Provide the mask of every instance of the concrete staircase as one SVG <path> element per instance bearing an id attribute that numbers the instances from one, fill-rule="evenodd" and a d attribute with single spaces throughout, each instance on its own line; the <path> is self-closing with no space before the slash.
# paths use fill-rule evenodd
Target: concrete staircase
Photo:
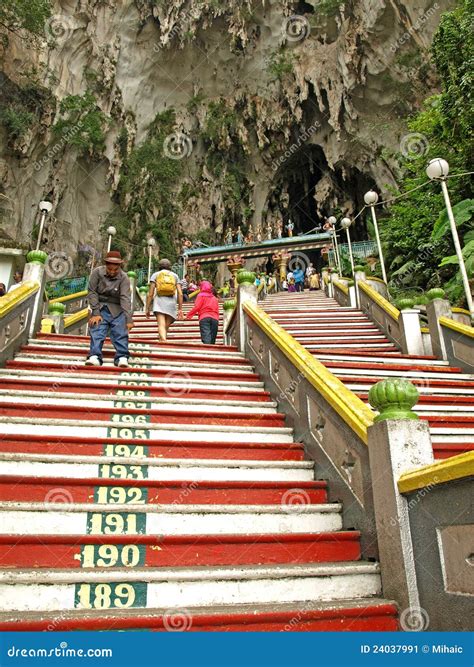
<path id="1" fill-rule="evenodd" d="M 415 384 L 420 394 L 420 400 L 414 410 L 429 423 L 435 458 L 440 459 L 474 450 L 474 376 L 466 373 L 433 356 L 415 356 L 402 354 L 369 319 L 366 315 L 359 310 L 340 306 L 334 299 L 329 299 L 320 291 L 269 296 L 262 305 L 266 312 L 290 333 L 349 388 L 363 400 L 368 403 L 368 391 L 377 382 L 388 377 L 397 377 L 409 380 Z"/>
<path id="2" fill-rule="evenodd" d="M 314 463 L 304 460 L 303 444 L 297 442 L 249 362 L 235 348 L 223 345 L 205 346 L 200 343 L 197 322 L 176 322 L 166 344 L 156 344 L 156 324 L 137 313 L 131 339 L 133 354 L 129 370 L 112 366 L 112 348 L 108 344 L 103 367 L 84 367 L 88 343 L 86 337 L 51 335 L 32 340 L 0 373 L 0 514 L 0 630 L 130 629 L 185 630 L 392 630 L 398 627 L 396 606 L 382 598 L 378 563 L 361 561 L 359 532 L 343 529 L 340 504 L 328 504 L 326 482 L 315 479 Z"/>

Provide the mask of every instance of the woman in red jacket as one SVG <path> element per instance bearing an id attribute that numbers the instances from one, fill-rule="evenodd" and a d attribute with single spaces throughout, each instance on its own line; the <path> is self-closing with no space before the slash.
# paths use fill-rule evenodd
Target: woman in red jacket
<path id="1" fill-rule="evenodd" d="M 215 344 L 218 329 L 219 315 L 219 309 L 218 300 L 213 292 L 213 288 L 210 282 L 203 280 L 199 286 L 200 292 L 197 297 L 194 307 L 187 315 L 187 319 L 191 319 L 197 312 L 199 316 L 199 324 L 202 343 L 207 344 Z"/>

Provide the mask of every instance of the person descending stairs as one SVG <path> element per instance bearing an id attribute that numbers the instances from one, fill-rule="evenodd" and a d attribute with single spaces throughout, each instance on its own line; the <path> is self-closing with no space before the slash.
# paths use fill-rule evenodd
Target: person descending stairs
<path id="1" fill-rule="evenodd" d="M 167 344 L 156 345 L 156 323 L 137 312 L 130 338 L 130 368 L 113 367 L 113 347 L 106 343 L 103 367 L 84 366 L 87 337 L 70 335 L 42 335 L 31 341 L 1 370 L 0 419 L 3 436 L 0 442 L 0 629 L 35 630 L 96 629 L 215 630 L 397 630 L 398 612 L 394 602 L 382 598 L 379 564 L 362 559 L 359 532 L 343 528 L 341 504 L 327 502 L 327 483 L 316 478 L 314 462 L 305 459 L 303 444 L 297 441 L 249 362 L 235 347 L 223 345 L 220 325 L 216 347 L 200 344 L 198 322 L 180 321 L 172 326 Z"/>
<path id="2" fill-rule="evenodd" d="M 367 404 L 369 389 L 379 381 L 393 376 L 411 381 L 417 388 L 420 394 L 419 402 L 414 410 L 429 423 L 435 459 L 441 459 L 474 450 L 474 376 L 433 356 L 416 356 L 402 354 L 397 348 L 361 310 L 340 306 L 333 298 L 327 298 L 323 292 L 292 295 L 281 294 L 269 296 L 261 305 L 267 313 Z"/>

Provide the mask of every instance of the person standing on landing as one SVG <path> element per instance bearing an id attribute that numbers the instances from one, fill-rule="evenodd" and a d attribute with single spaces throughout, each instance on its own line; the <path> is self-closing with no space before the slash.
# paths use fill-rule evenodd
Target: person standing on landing
<path id="1" fill-rule="evenodd" d="M 128 367 L 129 349 L 128 344 L 129 332 L 133 326 L 131 307 L 130 279 L 121 267 L 123 262 L 119 251 L 111 251 L 106 255 L 105 266 L 100 266 L 93 270 L 90 276 L 88 292 L 88 302 L 92 312 L 89 322 L 91 341 L 89 355 L 86 361 L 86 365 L 98 366 L 102 365 L 102 350 L 105 339 L 109 334 L 115 350 L 114 365 L 121 367 Z"/>
<path id="2" fill-rule="evenodd" d="M 200 292 L 196 299 L 194 307 L 187 315 L 188 321 L 197 313 L 199 317 L 199 322 L 201 338 L 202 343 L 214 345 L 217 337 L 219 317 L 219 309 L 218 300 L 213 292 L 213 288 L 210 282 L 203 280 L 199 286 Z"/>
<path id="3" fill-rule="evenodd" d="M 173 322 L 177 319 L 182 320 L 183 316 L 182 306 L 183 304 L 183 296 L 179 276 L 171 270 L 171 262 L 165 258 L 159 261 L 159 270 L 152 275 L 150 279 L 150 288 L 147 296 L 146 311 L 146 318 L 150 317 L 151 306 L 153 303 L 153 312 L 156 317 L 160 342 L 166 342 L 168 330 Z"/>

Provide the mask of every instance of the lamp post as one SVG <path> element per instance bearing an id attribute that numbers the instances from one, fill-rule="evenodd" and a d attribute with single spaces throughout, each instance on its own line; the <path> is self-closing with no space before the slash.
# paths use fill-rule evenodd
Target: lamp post
<path id="1" fill-rule="evenodd" d="M 112 239 L 116 234 L 117 232 L 116 228 L 113 226 L 109 226 L 107 229 L 108 239 L 107 252 L 110 252 L 111 249 Z"/>
<path id="2" fill-rule="evenodd" d="M 440 181 L 446 207 L 454 244 L 459 263 L 467 304 L 472 317 L 474 317 L 474 306 L 467 273 L 458 234 L 455 220 L 446 183 L 446 179 L 449 173 L 449 165 L 447 161 L 439 158 L 435 158 L 429 162 L 426 172 L 430 179 Z"/>
<path id="3" fill-rule="evenodd" d="M 350 261 L 353 275 L 354 275 L 354 262 L 350 234 L 349 229 L 352 223 L 351 218 L 346 217 L 341 220 L 341 227 L 346 230 L 348 244 L 349 250 Z"/>
<path id="4" fill-rule="evenodd" d="M 156 245 L 156 240 L 152 237 L 150 238 L 149 238 L 147 242 L 148 250 L 148 282 L 150 282 L 151 275 L 152 259 L 152 255 L 153 249 Z"/>
<path id="5" fill-rule="evenodd" d="M 338 269 L 340 275 L 342 275 L 342 267 L 340 258 L 339 249 L 337 238 L 336 229 L 337 220 L 335 216 L 330 216 L 326 222 L 331 226 L 329 228 L 333 235 L 333 239 L 335 256 L 336 262 Z"/>
<path id="6" fill-rule="evenodd" d="M 382 273 L 383 279 L 386 284 L 387 282 L 387 277 L 381 243 L 379 233 L 378 225 L 376 216 L 375 211 L 375 205 L 378 201 L 379 197 L 375 191 L 371 190 L 364 195 L 364 200 L 366 205 L 370 206 L 371 213 L 375 231 Z"/>
<path id="7" fill-rule="evenodd" d="M 41 213 L 41 217 L 40 226 L 38 234 L 36 246 L 36 251 L 40 248 L 46 216 L 50 213 L 53 207 L 52 203 L 48 201 L 41 201 L 39 204 L 39 208 Z"/>

